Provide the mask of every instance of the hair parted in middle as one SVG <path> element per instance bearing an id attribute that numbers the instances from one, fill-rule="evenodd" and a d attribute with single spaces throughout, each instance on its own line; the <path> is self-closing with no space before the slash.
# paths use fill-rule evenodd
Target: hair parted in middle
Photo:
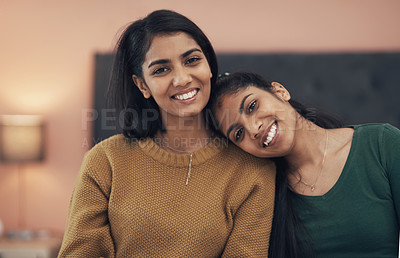
<path id="1" fill-rule="evenodd" d="M 193 38 L 200 47 L 208 62 L 212 74 L 218 75 L 218 66 L 215 52 L 210 42 L 206 36 L 196 24 L 186 17 L 176 12 L 169 10 L 158 10 L 151 13 L 144 18 L 131 23 L 123 32 L 118 41 L 111 76 L 108 93 L 109 100 L 109 104 L 116 109 L 117 118 L 124 120 L 119 122 L 122 128 L 124 136 L 129 139 L 140 139 L 154 136 L 158 130 L 163 130 L 163 126 L 158 106 L 152 97 L 146 100 L 132 79 L 132 75 L 143 78 L 142 66 L 147 52 L 151 45 L 153 38 L 158 35 L 169 34 L 180 32 L 184 32 Z M 215 83 L 216 76 L 211 77 L 211 89 Z"/>

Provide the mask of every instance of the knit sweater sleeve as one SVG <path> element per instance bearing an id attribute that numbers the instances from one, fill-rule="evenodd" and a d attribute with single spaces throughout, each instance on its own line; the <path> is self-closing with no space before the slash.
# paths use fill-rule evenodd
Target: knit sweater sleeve
<path id="1" fill-rule="evenodd" d="M 104 151 L 99 143 L 85 155 L 75 187 L 71 198 L 67 224 L 62 245 L 58 257 L 114 257 L 114 246 L 110 231 L 110 227 L 107 214 L 109 194 L 111 187 L 111 167 Z"/>
<path id="2" fill-rule="evenodd" d="M 253 181 L 252 186 L 248 191 L 245 198 L 239 206 L 234 215 L 234 224 L 233 229 L 230 235 L 222 257 L 267 257 L 268 255 L 269 240 L 273 215 L 275 190 L 275 168 L 271 161 L 270 163 L 260 168 L 254 170 L 258 173 L 253 173 Z"/>

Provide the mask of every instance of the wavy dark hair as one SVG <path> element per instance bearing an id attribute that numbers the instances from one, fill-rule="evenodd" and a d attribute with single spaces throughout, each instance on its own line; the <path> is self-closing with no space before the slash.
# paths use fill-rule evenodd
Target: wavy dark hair
<path id="1" fill-rule="evenodd" d="M 108 104 L 116 109 L 117 118 L 123 120 L 118 122 L 121 125 L 124 136 L 129 139 L 138 139 L 154 136 L 157 131 L 163 129 L 159 108 L 153 97 L 146 99 L 132 80 L 132 74 L 143 79 L 142 65 L 146 54 L 150 47 L 153 38 L 158 35 L 171 34 L 178 32 L 182 32 L 186 33 L 193 38 L 200 47 L 204 54 L 208 62 L 212 75 L 218 75 L 218 66 L 216 56 L 213 48 L 210 42 L 206 36 L 197 25 L 186 17 L 180 14 L 170 10 L 157 10 L 145 17 L 132 23 L 125 29 L 120 37 L 116 47 L 116 54 L 114 60 L 108 92 Z M 211 77 L 211 88 L 215 84 L 216 76 Z"/>
<path id="2" fill-rule="evenodd" d="M 276 183 L 275 204 L 269 252 L 269 257 L 278 258 L 288 257 L 293 258 L 299 257 L 303 254 L 307 254 L 307 257 L 313 257 L 314 255 L 312 244 L 312 240 L 305 228 L 294 212 L 291 200 L 294 194 L 291 190 L 287 178 L 288 174 L 292 170 L 284 157 L 273 158 L 277 168 Z M 223 97 L 229 95 L 236 93 L 251 86 L 257 87 L 266 91 L 272 93 L 272 87 L 271 83 L 260 75 L 246 72 L 238 72 L 231 74 L 227 74 L 220 76 L 215 86 L 211 90 L 211 96 L 207 107 L 214 113 L 222 104 Z M 323 128 L 338 128 L 343 126 L 342 122 L 337 118 L 329 114 L 319 111 L 314 108 L 308 108 L 296 101 L 291 99 L 289 102 L 294 109 L 302 116 L 308 120 Z M 218 122 L 214 120 L 208 120 L 208 125 L 215 131 L 220 132 Z M 305 239 L 300 239 L 297 233 L 302 232 L 306 237 Z"/>

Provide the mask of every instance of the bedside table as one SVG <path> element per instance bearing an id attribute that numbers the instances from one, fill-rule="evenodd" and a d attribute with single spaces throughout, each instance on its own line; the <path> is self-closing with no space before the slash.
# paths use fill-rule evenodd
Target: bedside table
<path id="1" fill-rule="evenodd" d="M 30 240 L 10 239 L 4 238 L 0 238 L 0 258 L 56 258 L 62 242 L 62 238 L 45 238 L 43 239 L 39 238 L 35 238 Z"/>

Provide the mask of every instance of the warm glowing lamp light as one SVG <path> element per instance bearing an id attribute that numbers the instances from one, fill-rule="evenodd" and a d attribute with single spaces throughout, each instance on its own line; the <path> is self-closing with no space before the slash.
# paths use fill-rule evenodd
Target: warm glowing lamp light
<path id="1" fill-rule="evenodd" d="M 0 117 L 0 158 L 2 162 L 23 163 L 43 160 L 44 156 L 44 125 L 40 116 L 24 115 L 5 115 Z"/>

